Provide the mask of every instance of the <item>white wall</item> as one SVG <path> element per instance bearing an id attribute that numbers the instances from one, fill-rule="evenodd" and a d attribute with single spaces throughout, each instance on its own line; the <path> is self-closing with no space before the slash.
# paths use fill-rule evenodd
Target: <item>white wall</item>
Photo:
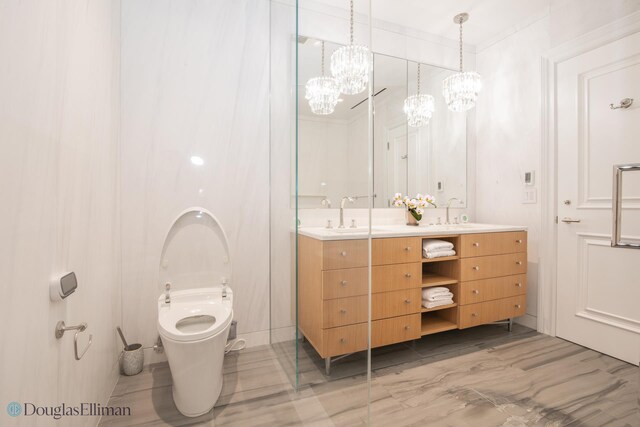
<path id="1" fill-rule="evenodd" d="M 538 252 L 541 224 L 541 213 L 540 204 L 522 204 L 524 188 L 523 177 L 525 171 L 540 171 L 541 103 L 541 59 L 549 46 L 548 19 L 544 18 L 477 54 L 478 71 L 483 78 L 483 89 L 476 108 L 477 143 L 476 148 L 476 212 L 478 221 L 488 223 L 523 225 L 528 226 L 528 283 L 527 316 L 519 321 L 534 327 L 537 312 Z"/>
<path id="2" fill-rule="evenodd" d="M 0 211 L 0 293 L 4 303 L 0 313 L 1 336 L 0 365 L 1 425 L 54 425 L 51 418 L 21 417 L 10 420 L 4 409 L 9 401 L 30 402 L 41 406 L 76 405 L 82 402 L 106 403 L 118 377 L 118 355 L 121 347 L 114 329 L 121 317 L 120 297 L 119 150 L 119 40 L 120 2 L 109 0 L 26 0 L 0 1 L 0 191 L 3 201 Z M 75 361 L 73 353 L 73 332 L 58 340 L 53 336 L 56 323 L 61 320 L 71 326 L 86 321 L 89 329 L 80 337 L 80 346 L 84 346 L 90 333 L 94 343 L 81 361 Z M 74 270 L 79 280 L 78 290 L 62 302 L 50 302 L 48 285 L 52 275 Z M 96 425 L 98 418 L 70 417 L 56 423 L 66 425 Z"/>
<path id="3" fill-rule="evenodd" d="M 122 158 L 123 322 L 130 339 L 151 345 L 157 337 L 157 299 L 164 285 L 159 282 L 160 256 L 165 235 L 180 212 L 192 206 L 200 206 L 210 211 L 221 223 L 228 237 L 233 271 L 231 285 L 234 292 L 234 316 L 238 323 L 238 331 L 252 345 L 268 342 L 269 334 L 269 1 L 128 0 L 122 4 Z M 189 160 L 193 154 L 204 159 L 204 166 L 195 166 Z M 147 363 L 161 358 L 149 350 Z"/>

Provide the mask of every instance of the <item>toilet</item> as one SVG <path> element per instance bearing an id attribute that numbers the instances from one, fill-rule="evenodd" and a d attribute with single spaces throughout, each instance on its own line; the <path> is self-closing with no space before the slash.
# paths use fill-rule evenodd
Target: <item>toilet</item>
<path id="1" fill-rule="evenodd" d="M 207 413 L 214 407 L 223 387 L 222 371 L 226 345 L 233 318 L 233 293 L 228 284 L 228 279 L 231 275 L 227 239 L 217 220 L 203 208 L 193 208 L 182 213 L 172 226 L 165 241 L 160 264 L 161 293 L 157 300 L 158 316 L 158 329 L 168 361 L 173 382 L 172 392 L 175 405 L 182 414 L 189 417 L 196 417 Z"/>

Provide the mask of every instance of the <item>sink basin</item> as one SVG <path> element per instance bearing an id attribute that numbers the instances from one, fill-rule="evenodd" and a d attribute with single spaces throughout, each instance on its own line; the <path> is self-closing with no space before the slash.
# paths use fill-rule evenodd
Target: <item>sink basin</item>
<path id="1" fill-rule="evenodd" d="M 336 228 L 328 230 L 327 231 L 340 234 L 366 234 L 370 231 L 368 227 L 359 227 L 357 228 Z M 371 232 L 380 231 L 375 228 L 371 228 Z"/>

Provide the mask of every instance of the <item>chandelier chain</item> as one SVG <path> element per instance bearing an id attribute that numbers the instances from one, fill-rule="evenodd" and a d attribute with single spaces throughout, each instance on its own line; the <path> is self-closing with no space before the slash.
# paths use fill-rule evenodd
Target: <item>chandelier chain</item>
<path id="1" fill-rule="evenodd" d="M 325 43 L 323 40 L 321 43 L 321 76 L 324 77 L 325 75 Z"/>
<path id="2" fill-rule="evenodd" d="M 463 19 L 462 16 L 459 20 L 459 47 L 460 65 L 459 63 L 460 68 L 460 72 L 463 72 Z"/>
<path id="3" fill-rule="evenodd" d="M 353 45 L 354 41 L 354 4 L 353 0 L 350 0 L 350 45 Z"/>

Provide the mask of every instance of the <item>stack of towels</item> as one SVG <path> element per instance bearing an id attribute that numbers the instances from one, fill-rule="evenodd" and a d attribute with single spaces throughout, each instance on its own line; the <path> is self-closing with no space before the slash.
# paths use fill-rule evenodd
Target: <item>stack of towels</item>
<path id="1" fill-rule="evenodd" d="M 436 239 L 424 239 L 423 242 L 423 258 L 432 258 L 453 256 L 456 254 L 453 243 L 447 241 Z"/>
<path id="2" fill-rule="evenodd" d="M 447 287 L 434 287 L 430 288 L 426 288 L 422 290 L 422 306 L 428 309 L 433 308 L 440 306 L 453 304 L 453 295 Z"/>

